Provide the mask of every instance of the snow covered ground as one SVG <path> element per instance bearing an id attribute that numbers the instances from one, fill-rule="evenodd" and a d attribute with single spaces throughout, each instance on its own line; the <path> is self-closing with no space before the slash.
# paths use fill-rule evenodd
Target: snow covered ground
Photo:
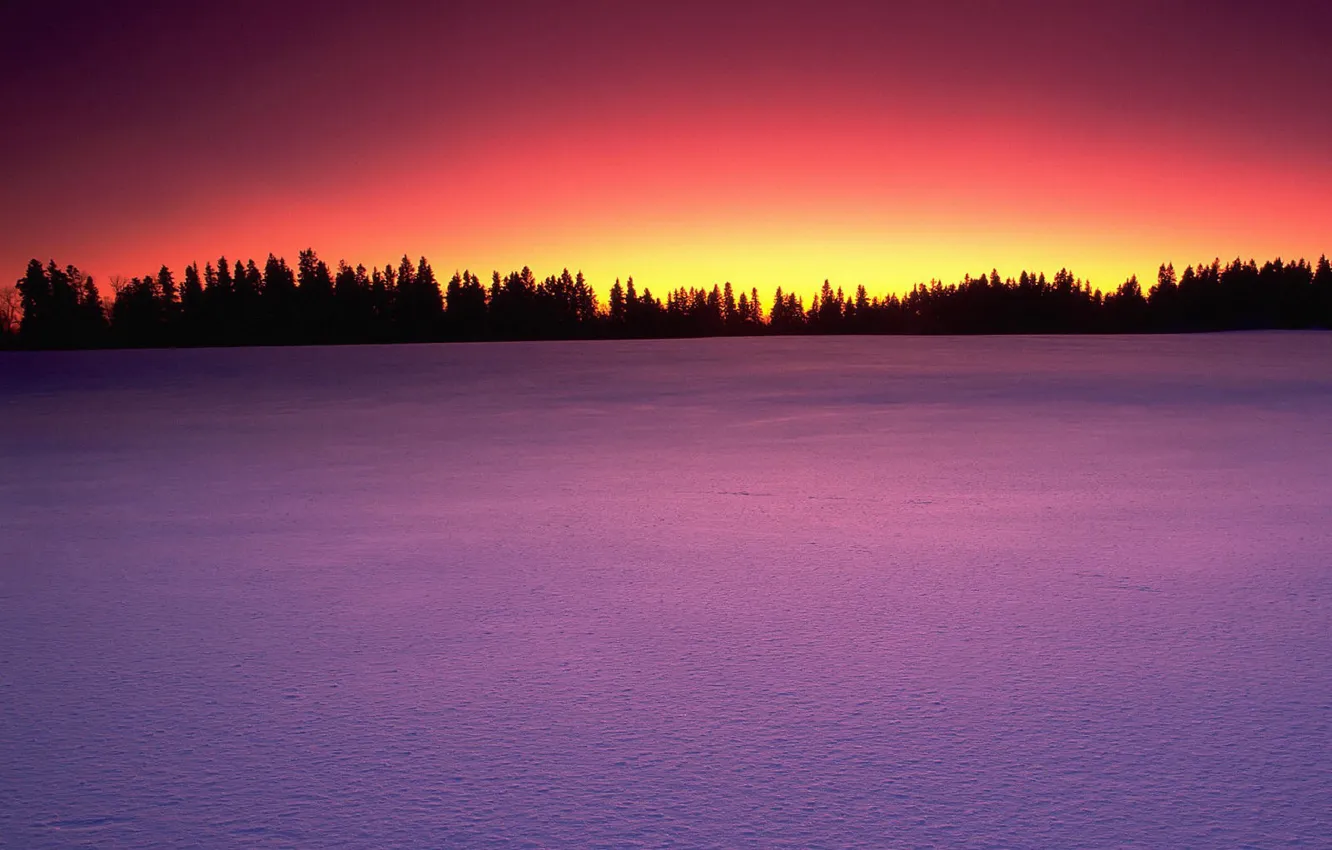
<path id="1" fill-rule="evenodd" d="M 2 354 L 0 369 L 0 847 L 286 847 L 1255 847 L 1332 846 L 1332 334 L 1246 334 L 1139 338 L 821 338 L 213 351 Z"/>

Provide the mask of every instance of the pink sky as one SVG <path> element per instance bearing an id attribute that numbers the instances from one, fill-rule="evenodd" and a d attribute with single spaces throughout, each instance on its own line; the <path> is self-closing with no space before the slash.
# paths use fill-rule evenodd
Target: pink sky
<path id="1" fill-rule="evenodd" d="M 656 290 L 731 281 L 745 288 L 813 290 L 823 279 L 882 292 L 967 272 L 1071 269 L 1101 286 L 1115 286 L 1131 272 L 1150 278 L 1161 261 L 1317 256 L 1332 242 L 1332 87 L 1326 85 L 1332 13 L 1316 4 L 1236 3 L 901 3 L 613 3 L 379 4 L 372 9 L 276 2 L 201 11 L 166 2 L 110 12 L 101 3 L 20 4 L 4 23 L 24 37 L 4 62 L 0 106 L 19 120 L 0 142 L 5 168 L 0 264 L 17 277 L 30 256 L 78 265 L 103 279 L 214 259 L 286 254 L 312 245 L 325 259 L 380 264 L 425 254 L 438 269 L 581 268 L 600 289 L 627 275 Z"/>

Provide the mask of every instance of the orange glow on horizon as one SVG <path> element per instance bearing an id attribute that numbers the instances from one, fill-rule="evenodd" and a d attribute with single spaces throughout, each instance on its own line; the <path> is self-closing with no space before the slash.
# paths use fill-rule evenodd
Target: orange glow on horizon
<path id="1" fill-rule="evenodd" d="M 381 265 L 425 254 L 443 279 L 465 267 L 484 277 L 528 265 L 541 277 L 565 267 L 583 271 L 603 296 L 615 279 L 629 278 L 660 296 L 679 286 L 710 286 L 728 280 L 743 291 L 757 286 L 766 306 L 775 286 L 807 296 L 826 279 L 850 292 L 863 283 L 873 296 L 937 278 L 947 283 L 997 268 L 1003 277 L 1066 267 L 1105 290 L 1134 274 L 1149 284 L 1161 262 L 1317 257 L 1332 232 L 1332 168 L 1248 159 L 1224 146 L 1200 147 L 1195 140 L 1062 127 L 1053 117 L 946 115 L 932 104 L 899 99 L 872 113 L 813 91 L 769 103 L 690 105 L 642 100 L 600 106 L 545 132 L 541 110 L 446 145 L 425 144 L 360 164 L 330 163 L 291 185 L 192 196 L 185 210 L 167 206 L 155 221 L 118 223 L 113 209 L 86 215 L 64 238 L 41 245 L 38 256 L 76 264 L 105 283 L 111 275 L 140 275 L 165 262 L 179 273 L 186 263 L 294 255 L 312 245 L 324 260 Z"/>

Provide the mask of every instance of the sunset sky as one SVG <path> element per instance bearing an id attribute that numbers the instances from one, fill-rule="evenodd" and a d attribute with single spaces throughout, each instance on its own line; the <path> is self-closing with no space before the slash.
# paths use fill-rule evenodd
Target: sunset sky
<path id="1" fill-rule="evenodd" d="M 105 280 L 208 260 L 294 255 L 309 245 L 325 259 L 381 265 L 424 253 L 444 278 L 457 269 L 582 269 L 600 290 L 628 275 L 656 291 L 730 281 L 768 296 L 776 285 L 809 293 L 828 277 L 837 286 L 899 291 L 918 281 L 989 271 L 1070 269 L 1106 289 L 1133 273 L 1150 279 L 1161 261 L 1316 256 L 1332 249 L 1332 4 L 1321 2 L 791 2 L 342 2 L 118 3 L 18 0 L 1 10 L 0 106 L 7 121 L 0 139 L 0 270 L 17 279 L 30 256 L 75 264 Z"/>

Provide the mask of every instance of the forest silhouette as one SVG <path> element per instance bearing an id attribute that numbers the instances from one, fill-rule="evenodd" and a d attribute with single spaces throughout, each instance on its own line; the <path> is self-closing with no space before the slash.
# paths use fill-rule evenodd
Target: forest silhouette
<path id="1" fill-rule="evenodd" d="M 294 267 L 270 254 L 262 268 L 252 260 L 188 265 L 179 281 L 165 265 L 154 274 L 110 281 L 114 297 L 105 300 L 93 280 L 74 267 L 32 260 L 15 286 L 0 292 L 0 346 L 16 348 L 160 347 L 685 337 L 775 334 L 952 334 L 1201 332 L 1230 330 L 1332 328 L 1332 269 L 1325 255 L 1316 262 L 1240 261 L 1194 265 L 1177 274 L 1172 265 L 1161 265 L 1155 282 L 1145 292 L 1135 276 L 1108 293 L 1097 290 L 1068 271 L 1003 279 L 994 271 L 947 285 L 937 281 L 918 285 L 904 295 L 870 296 L 863 285 L 848 295 L 828 282 L 809 301 L 778 287 L 765 308 L 756 289 L 737 293 L 730 283 L 704 288 L 678 288 L 662 298 L 617 279 L 604 306 L 581 273 L 564 272 L 538 280 L 528 267 L 503 276 L 494 271 L 487 285 L 469 271 L 458 272 L 442 285 L 426 258 L 369 269 L 340 262 L 335 270 L 306 249 Z"/>

